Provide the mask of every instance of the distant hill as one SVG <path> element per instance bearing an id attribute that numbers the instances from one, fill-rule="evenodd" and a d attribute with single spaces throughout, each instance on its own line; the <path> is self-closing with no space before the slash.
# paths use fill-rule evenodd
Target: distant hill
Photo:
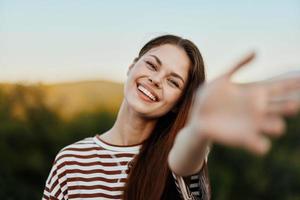
<path id="1" fill-rule="evenodd" d="M 57 111 L 62 117 L 67 118 L 71 117 L 79 113 L 84 112 L 91 112 L 97 110 L 105 110 L 111 112 L 117 112 L 123 97 L 123 85 L 119 83 L 107 81 L 98 80 L 94 81 L 86 81 L 72 82 L 52 84 L 37 84 L 43 91 L 45 95 L 45 103 L 51 108 Z M 12 90 L 16 84 L 12 84 L 2 83 L 0 86 L 3 90 L 8 91 Z"/>

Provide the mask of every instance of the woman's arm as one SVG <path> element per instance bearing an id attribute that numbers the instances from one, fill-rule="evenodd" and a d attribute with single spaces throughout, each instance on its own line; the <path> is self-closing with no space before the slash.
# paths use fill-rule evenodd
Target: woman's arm
<path id="1" fill-rule="evenodd" d="M 205 84 L 197 91 L 194 103 L 186 126 L 178 133 L 168 158 L 170 169 L 178 175 L 184 176 L 193 174 L 201 169 L 209 143 L 217 143 L 231 147 L 238 147 L 259 155 L 265 154 L 270 147 L 270 142 L 269 137 L 274 137 L 279 136 L 284 132 L 285 124 L 283 117 L 288 115 L 295 114 L 299 108 L 300 77 L 279 79 L 271 81 L 265 81 L 248 84 L 237 84 L 230 81 L 232 74 L 254 58 L 254 54 L 251 54 L 235 66 L 227 73 L 213 81 Z"/>
<path id="2" fill-rule="evenodd" d="M 197 173 L 202 167 L 204 161 L 208 154 L 210 141 L 205 134 L 198 134 L 195 129 L 194 131 L 192 126 L 187 126 L 178 133 L 171 151 L 170 151 L 168 159 L 170 169 L 178 175 L 182 176 L 186 176 Z"/>

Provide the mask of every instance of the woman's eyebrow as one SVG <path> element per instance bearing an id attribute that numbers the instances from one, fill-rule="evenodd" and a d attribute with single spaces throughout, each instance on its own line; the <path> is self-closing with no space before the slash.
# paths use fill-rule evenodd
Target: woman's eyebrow
<path id="1" fill-rule="evenodd" d="M 184 79 L 178 74 L 174 72 L 173 73 L 172 71 L 171 76 L 173 76 L 177 78 L 181 79 L 182 82 L 185 83 Z M 151 54 L 150 56 L 153 57 L 160 66 L 162 65 L 162 61 L 156 56 Z"/>
<path id="2" fill-rule="evenodd" d="M 177 78 L 181 79 L 182 82 L 185 83 L 184 79 L 178 74 L 174 72 L 171 72 L 171 76 L 173 76 Z"/>
<path id="3" fill-rule="evenodd" d="M 154 55 L 149 55 L 152 56 L 160 66 L 161 64 L 162 66 L 162 63 L 160 59 L 156 56 Z"/>

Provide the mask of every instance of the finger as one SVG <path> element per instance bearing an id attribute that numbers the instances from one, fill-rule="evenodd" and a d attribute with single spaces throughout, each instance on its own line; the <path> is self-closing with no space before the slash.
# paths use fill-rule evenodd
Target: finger
<path id="1" fill-rule="evenodd" d="M 292 72 L 284 73 L 271 77 L 265 81 L 271 81 L 271 82 L 275 80 L 283 80 L 300 77 L 300 71 L 294 71 L 296 72 Z"/>
<path id="2" fill-rule="evenodd" d="M 260 127 L 262 132 L 270 136 L 277 137 L 283 134 L 285 130 L 285 124 L 284 120 L 280 117 L 275 115 L 267 115 L 260 123 Z"/>
<path id="3" fill-rule="evenodd" d="M 299 95 L 300 89 L 300 76 L 296 77 L 293 77 L 285 79 L 269 81 L 267 81 L 267 87 L 268 93 L 272 96 L 280 96 L 287 95 L 291 93 L 298 93 Z"/>
<path id="4" fill-rule="evenodd" d="M 262 135 L 254 134 L 252 134 L 251 137 L 245 138 L 246 139 L 247 139 L 243 146 L 246 150 L 257 155 L 262 155 L 266 154 L 269 150 L 271 146 L 271 144 L 270 140 L 266 137 Z"/>
<path id="5" fill-rule="evenodd" d="M 240 61 L 229 70 L 225 75 L 226 76 L 229 78 L 239 69 L 247 64 L 252 61 L 255 57 L 255 53 L 253 52 L 251 53 L 246 56 Z"/>
<path id="6" fill-rule="evenodd" d="M 298 113 L 300 109 L 300 98 L 298 99 L 287 99 L 280 101 L 273 101 L 269 102 L 268 109 L 267 107 L 267 112 L 270 114 L 275 114 L 285 116 L 290 116 L 294 115 Z"/>

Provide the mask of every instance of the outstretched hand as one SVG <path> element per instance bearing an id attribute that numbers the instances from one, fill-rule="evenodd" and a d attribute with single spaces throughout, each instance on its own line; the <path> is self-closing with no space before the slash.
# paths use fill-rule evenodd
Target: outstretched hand
<path id="1" fill-rule="evenodd" d="M 247 84 L 238 84 L 231 81 L 232 75 L 239 69 L 251 61 L 256 56 L 253 53 L 245 57 L 245 58 L 226 73 L 213 81 L 207 83 L 200 87 L 197 92 L 191 114 L 188 123 L 199 134 L 204 134 L 210 141 L 228 146 L 243 148 L 256 154 L 265 154 L 270 148 L 270 142 L 269 137 L 276 137 L 282 135 L 285 129 L 285 125 L 284 116 L 293 115 L 300 109 L 300 100 L 299 96 L 300 88 L 300 76 L 296 77 L 289 77 L 273 80 L 263 81 Z"/>

